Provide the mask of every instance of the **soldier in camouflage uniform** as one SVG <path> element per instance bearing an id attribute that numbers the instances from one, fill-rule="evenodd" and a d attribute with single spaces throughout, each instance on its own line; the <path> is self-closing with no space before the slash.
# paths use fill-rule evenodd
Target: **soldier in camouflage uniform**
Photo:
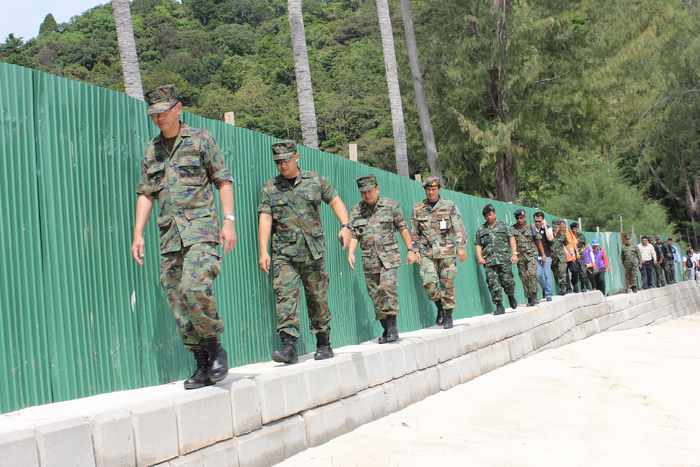
<path id="1" fill-rule="evenodd" d="M 518 270 L 525 294 L 528 300 L 528 306 L 534 306 L 537 302 L 537 264 L 538 248 L 537 243 L 541 241 L 541 236 L 538 230 L 532 226 L 526 223 L 524 209 L 517 209 L 514 214 L 517 222 L 513 225 L 513 233 L 516 241 L 518 256 Z"/>
<path id="2" fill-rule="evenodd" d="M 399 246 L 395 235 L 397 231 L 401 235 L 408 250 L 408 264 L 417 262 L 418 254 L 413 249 L 413 244 L 400 207 L 396 201 L 379 196 L 379 188 L 375 176 L 365 176 L 357 179 L 357 185 L 363 199 L 350 212 L 350 227 L 352 235 L 348 250 L 348 259 L 351 269 L 355 269 L 355 252 L 358 242 L 362 250 L 362 265 L 368 292 L 374 304 L 376 319 L 380 321 L 384 331 L 377 341 L 381 344 L 397 341 L 399 337 L 396 323 L 399 307 L 397 286 L 398 282 L 398 268 L 401 263 Z"/>
<path id="3" fill-rule="evenodd" d="M 654 269 L 655 281 L 656 287 L 661 287 L 666 286 L 665 274 L 664 273 L 665 264 L 665 259 L 663 253 L 662 247 L 663 245 L 660 237 L 657 236 L 655 239 L 654 248 L 657 258 L 654 264 Z"/>
<path id="4" fill-rule="evenodd" d="M 217 312 L 217 306 L 212 290 L 214 281 L 219 273 L 221 257 L 217 247 L 222 243 L 226 254 L 235 246 L 236 236 L 234 222 L 232 177 L 225 165 L 223 155 L 213 139 L 206 130 L 191 128 L 180 121 L 181 104 L 172 85 L 157 87 L 144 96 L 149 105 L 148 113 L 161 132 L 146 147 L 142 164 L 141 177 L 136 190 L 138 194 L 135 211 L 135 221 L 131 254 L 139 265 L 143 265 L 144 247 L 143 233 L 151 212 L 154 198 L 159 202 L 158 224 L 160 233 L 160 280 L 168 299 L 184 344 L 194 355 L 197 366 L 195 373 L 184 382 L 185 389 L 193 389 L 220 382 L 228 372 L 227 354 L 218 341 L 225 325 Z M 219 189 L 224 221 L 220 230 L 214 205 L 213 184 Z"/>
<path id="5" fill-rule="evenodd" d="M 277 331 L 282 342 L 282 349 L 273 353 L 272 360 L 283 363 L 295 363 L 298 359 L 295 344 L 299 336 L 298 308 L 300 299 L 300 280 L 304 287 L 311 331 L 316 336 L 317 350 L 313 358 L 319 360 L 334 357 L 330 342 L 330 327 L 331 315 L 328 305 L 328 277 L 324 265 L 325 242 L 320 217 L 320 202 L 328 203 L 342 224 L 339 234 L 345 249 L 351 238 L 346 207 L 333 187 L 321 176 L 314 172 L 300 170 L 298 164 L 299 156 L 294 141 L 286 140 L 272 145 L 272 157 L 277 166 L 279 175 L 268 180 L 262 189 L 258 210 L 259 214 L 259 268 L 266 273 L 272 272 L 272 284 L 275 295 L 277 319 Z M 272 240 L 272 257 L 267 253 L 270 236 Z"/>
<path id="6" fill-rule="evenodd" d="M 512 272 L 512 265 L 518 262 L 518 254 L 516 241 L 512 228 L 496 218 L 495 208 L 490 204 L 486 204 L 482 211 L 485 222 L 476 232 L 476 254 L 477 262 L 485 267 L 487 281 L 492 301 L 496 306 L 495 315 L 504 314 L 505 310 L 501 302 L 504 289 L 508 297 L 510 306 L 515 310 L 517 306 L 515 295 L 515 284 Z"/>
<path id="7" fill-rule="evenodd" d="M 462 219 L 453 201 L 440 198 L 439 190 L 441 185 L 438 176 L 427 176 L 423 184 L 427 196 L 424 200 L 414 205 L 412 216 L 412 229 L 413 241 L 417 245 L 420 256 L 419 261 L 420 273 L 424 287 L 431 301 L 435 302 L 437 309 L 436 324 L 448 329 L 453 327 L 452 315 L 455 305 L 454 279 L 457 273 L 456 257 L 463 263 L 466 259 L 466 238 Z"/>
<path id="8" fill-rule="evenodd" d="M 577 241 L 577 249 L 576 247 L 577 256 L 578 280 L 579 278 L 578 284 L 574 284 L 574 291 L 577 292 L 581 291 L 583 292 L 593 290 L 593 288 L 586 272 L 587 268 L 583 260 L 582 254 L 585 249 L 587 244 L 587 240 L 584 234 L 579 230 L 579 226 L 577 222 L 572 222 L 570 225 L 570 229 L 575 236 Z"/>
<path id="9" fill-rule="evenodd" d="M 568 248 L 567 229 L 565 220 L 560 220 L 555 223 L 555 236 L 552 245 L 552 253 L 553 261 L 552 266 L 557 282 L 560 295 L 566 295 L 569 285 L 567 265 L 566 261 L 567 257 L 566 249 Z"/>
<path id="10" fill-rule="evenodd" d="M 641 263 L 641 258 L 639 250 L 636 245 L 631 244 L 628 234 L 623 233 L 621 236 L 623 241 L 623 245 L 621 249 L 621 258 L 624 269 L 625 279 L 625 292 L 630 290 L 635 293 L 637 292 L 637 272 Z"/>

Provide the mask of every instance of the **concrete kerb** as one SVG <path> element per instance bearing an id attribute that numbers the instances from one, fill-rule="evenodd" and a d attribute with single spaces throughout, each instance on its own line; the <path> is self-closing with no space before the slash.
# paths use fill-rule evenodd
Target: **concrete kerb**
<path id="1" fill-rule="evenodd" d="M 64 420 L 37 427 L 36 434 L 40 463 L 41 467 L 61 467 L 65 466 L 78 467 L 95 467 L 96 465 L 92 442 L 91 424 L 83 417 Z"/>
<path id="2" fill-rule="evenodd" d="M 182 393 L 174 402 L 178 430 L 179 450 L 181 456 L 233 437 L 232 406 L 229 389 L 212 386 L 195 391 L 187 391 Z"/>
<path id="3" fill-rule="evenodd" d="M 39 459 L 36 435 L 34 430 L 28 429 L 22 429 L 24 430 L 0 431 L 0 451 L 2 454 L 0 457 L 0 467 L 14 467 L 18 466 L 35 467 L 39 467 Z"/>
<path id="4" fill-rule="evenodd" d="M 124 409 L 119 409 L 97 415 L 92 421 L 92 438 L 96 464 L 97 467 L 127 467 L 136 465 L 136 455 L 131 417 L 131 413 Z"/>

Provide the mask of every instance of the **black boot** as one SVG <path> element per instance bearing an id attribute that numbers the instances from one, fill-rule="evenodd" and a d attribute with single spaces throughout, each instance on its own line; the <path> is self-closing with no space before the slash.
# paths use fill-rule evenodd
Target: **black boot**
<path id="1" fill-rule="evenodd" d="M 397 342 L 399 339 L 398 328 L 396 323 L 397 319 L 397 315 L 391 315 L 386 319 L 387 323 L 387 329 L 386 342 L 389 343 Z"/>
<path id="2" fill-rule="evenodd" d="M 453 311 L 454 310 L 450 309 L 448 310 L 444 310 L 444 314 L 443 329 L 451 329 L 453 326 L 453 320 L 452 315 Z"/>
<path id="3" fill-rule="evenodd" d="M 202 347 L 194 347 L 190 350 L 192 351 L 197 365 L 194 374 L 188 379 L 184 381 L 184 389 L 188 390 L 200 388 L 214 384 L 209 378 L 208 372 L 209 364 L 209 355 L 206 349 Z"/>
<path id="4" fill-rule="evenodd" d="M 322 333 L 316 334 L 317 345 L 317 349 L 314 355 L 314 360 L 321 360 L 328 359 L 334 357 L 334 354 L 330 344 L 328 334 Z"/>
<path id="5" fill-rule="evenodd" d="M 503 306 L 500 302 L 497 302 L 496 305 L 496 310 L 492 313 L 495 315 L 500 315 L 505 313 L 505 310 Z"/>
<path id="6" fill-rule="evenodd" d="M 517 301 L 514 295 L 509 295 L 508 298 L 510 306 L 513 310 L 516 310 L 518 305 L 517 302 Z"/>
<path id="7" fill-rule="evenodd" d="M 437 315 L 436 317 L 435 324 L 439 326 L 443 324 L 444 316 L 444 311 L 441 302 L 439 300 L 435 302 L 437 309 Z"/>
<path id="8" fill-rule="evenodd" d="M 537 299 L 535 295 L 529 296 L 527 306 L 529 307 L 536 306 L 537 302 Z"/>
<path id="9" fill-rule="evenodd" d="M 276 362 L 290 364 L 297 363 L 298 357 L 295 345 L 297 338 L 281 331 L 280 336 L 283 345 L 281 349 L 273 352 L 272 356 L 272 360 Z"/>
<path id="10" fill-rule="evenodd" d="M 387 343 L 388 323 L 388 319 L 381 319 L 379 320 L 384 330 L 382 334 L 378 339 L 378 343 L 381 344 Z"/>
<path id="11" fill-rule="evenodd" d="M 221 381 L 226 378 L 229 368 L 227 354 L 219 342 L 217 338 L 215 338 L 207 342 L 206 346 L 209 356 L 209 364 L 208 371 L 210 380 L 215 383 Z"/>

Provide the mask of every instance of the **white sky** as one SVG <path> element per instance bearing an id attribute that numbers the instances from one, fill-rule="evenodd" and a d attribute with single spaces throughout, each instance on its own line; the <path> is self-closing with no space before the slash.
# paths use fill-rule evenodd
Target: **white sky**
<path id="1" fill-rule="evenodd" d="M 76 16 L 97 5 L 108 3 L 108 0 L 0 0 L 0 41 L 4 42 L 10 33 L 27 40 L 38 35 L 38 31 L 42 21 L 48 13 L 52 13 L 58 23 L 67 22 L 71 17 Z"/>

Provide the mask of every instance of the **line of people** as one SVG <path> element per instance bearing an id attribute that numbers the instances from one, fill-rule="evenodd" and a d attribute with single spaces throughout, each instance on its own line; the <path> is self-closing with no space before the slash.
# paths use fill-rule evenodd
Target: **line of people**
<path id="1" fill-rule="evenodd" d="M 623 232 L 622 237 L 623 245 L 621 251 L 621 257 L 625 272 L 625 286 L 627 291 L 638 292 L 637 271 L 641 272 L 641 278 L 642 288 L 662 287 L 676 282 L 675 271 L 675 263 L 681 263 L 680 255 L 673 243 L 673 239 L 669 237 L 665 245 L 657 235 L 653 244 L 648 236 L 643 236 L 640 243 L 636 245 L 632 245 L 630 236 Z"/>

